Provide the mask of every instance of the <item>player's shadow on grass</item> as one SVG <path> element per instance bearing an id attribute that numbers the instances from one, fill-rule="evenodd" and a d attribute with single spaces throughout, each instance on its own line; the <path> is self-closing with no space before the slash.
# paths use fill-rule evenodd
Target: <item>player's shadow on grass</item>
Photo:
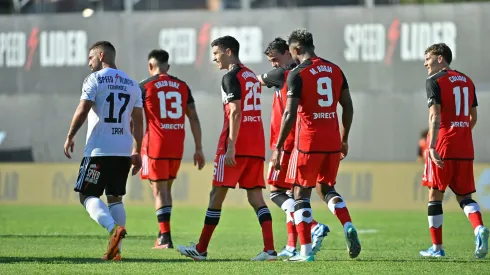
<path id="1" fill-rule="evenodd" d="M 100 259 L 96 258 L 90 258 L 60 257 L 0 257 L 0 263 L 33 263 L 56 264 L 105 264 L 110 263 L 115 261 L 104 261 Z M 190 259 L 164 259 L 166 258 L 158 259 L 153 259 L 131 258 L 124 258 L 121 262 L 140 263 L 175 263 L 194 262 Z M 242 261 L 237 259 L 212 259 L 205 262 L 229 262 Z"/>

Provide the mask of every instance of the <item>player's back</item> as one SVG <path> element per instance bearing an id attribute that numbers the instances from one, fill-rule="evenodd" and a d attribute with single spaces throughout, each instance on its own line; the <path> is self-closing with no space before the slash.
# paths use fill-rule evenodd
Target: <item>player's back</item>
<path id="1" fill-rule="evenodd" d="M 132 152 L 133 137 L 130 128 L 131 115 L 137 101 L 141 99 L 141 92 L 136 81 L 128 77 L 123 71 L 111 68 L 105 68 L 89 75 L 85 80 L 83 86 L 83 93 L 86 98 L 95 102 L 88 116 L 88 121 L 87 144 L 85 150 L 85 156 L 130 156 Z"/>
<path id="2" fill-rule="evenodd" d="M 432 85 L 435 99 L 435 103 L 441 102 L 441 116 L 440 129 L 436 148 L 443 159 L 474 159 L 474 152 L 472 134 L 470 122 L 470 110 L 478 105 L 473 81 L 467 76 L 455 70 L 443 70 L 431 76 L 427 79 L 427 86 Z"/>
<path id="3" fill-rule="evenodd" d="M 265 158 L 265 141 L 264 132 L 261 114 L 261 85 L 254 72 L 243 65 L 235 65 L 233 69 L 229 71 L 223 76 L 222 87 L 222 94 L 224 106 L 224 124 L 218 145 L 217 154 L 225 154 L 228 145 L 229 127 L 229 117 L 230 113 L 229 102 L 237 100 L 241 101 L 242 118 L 238 135 L 235 147 L 236 151 L 236 156 L 248 156 Z"/>
<path id="4" fill-rule="evenodd" d="M 305 61 L 289 72 L 288 81 L 291 85 L 300 86 L 301 95 L 298 110 L 296 137 L 296 147 L 299 151 L 306 152 L 314 152 L 321 153 L 338 152 L 341 148 L 341 141 L 338 118 L 337 117 L 337 106 L 342 90 L 347 87 L 347 82 L 341 69 L 336 65 L 319 57 L 315 57 Z"/>
<path id="5" fill-rule="evenodd" d="M 183 154 L 185 134 L 185 115 L 188 104 L 194 103 L 190 88 L 185 82 L 173 76 L 166 74 L 160 74 L 151 77 L 141 82 L 140 87 L 143 92 L 145 115 L 147 123 L 147 130 L 146 134 L 148 139 L 147 148 L 146 148 L 148 156 L 152 158 L 164 158 L 181 159 Z"/>

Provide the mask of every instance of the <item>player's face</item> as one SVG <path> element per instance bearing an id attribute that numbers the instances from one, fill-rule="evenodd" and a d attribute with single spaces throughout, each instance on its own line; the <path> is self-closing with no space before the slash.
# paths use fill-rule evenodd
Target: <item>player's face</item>
<path id="1" fill-rule="evenodd" d="M 229 65 L 227 53 L 221 48 L 217 46 L 213 46 L 212 50 L 213 56 L 213 61 L 217 63 L 218 67 L 220 70 L 228 68 Z"/>
<path id="2" fill-rule="evenodd" d="M 432 75 L 436 73 L 441 70 L 443 66 L 442 57 L 438 56 L 437 56 L 431 53 L 427 53 L 426 55 L 425 53 L 425 60 L 424 65 L 427 69 L 428 71 L 428 75 Z"/>
<path id="3" fill-rule="evenodd" d="M 92 72 L 98 71 L 102 69 L 102 61 L 101 63 L 102 57 L 102 52 L 101 54 L 99 50 L 94 49 L 89 52 L 88 60 L 89 58 L 89 64 L 88 62 L 89 67 Z"/>
<path id="4" fill-rule="evenodd" d="M 289 46 L 289 51 L 293 60 L 294 60 L 296 64 L 300 64 L 301 63 L 299 59 L 298 50 L 298 43 L 291 43 Z"/>
<path id="5" fill-rule="evenodd" d="M 282 54 L 275 50 L 274 50 L 267 56 L 268 60 L 274 68 L 281 67 L 285 67 L 287 64 L 290 57 L 290 55 L 288 51 L 287 51 L 283 54 Z"/>

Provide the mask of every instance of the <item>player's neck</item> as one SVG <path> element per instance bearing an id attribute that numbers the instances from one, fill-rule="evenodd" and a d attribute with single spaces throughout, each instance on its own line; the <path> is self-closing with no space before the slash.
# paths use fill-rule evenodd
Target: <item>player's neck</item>
<path id="1" fill-rule="evenodd" d="M 308 59 L 317 57 L 315 53 L 313 52 L 305 52 L 302 56 L 300 60 L 302 61 L 300 62 L 304 62 L 305 60 L 309 60 Z"/>
<path id="2" fill-rule="evenodd" d="M 229 65 L 228 68 L 228 70 L 232 70 L 235 65 L 237 65 L 241 64 L 241 62 L 237 57 L 236 59 L 232 59 L 232 60 Z"/>
<path id="3" fill-rule="evenodd" d="M 103 63 L 102 66 L 102 68 L 108 68 L 117 69 L 116 65 L 115 64 Z"/>

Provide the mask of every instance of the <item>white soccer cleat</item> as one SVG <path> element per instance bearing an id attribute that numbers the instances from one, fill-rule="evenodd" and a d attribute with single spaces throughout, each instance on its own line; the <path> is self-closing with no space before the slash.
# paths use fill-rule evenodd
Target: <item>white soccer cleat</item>
<path id="1" fill-rule="evenodd" d="M 314 255 L 312 254 L 311 254 L 307 256 L 303 256 L 298 253 L 298 254 L 292 257 L 285 260 L 283 261 L 294 262 L 311 262 L 315 261 Z"/>
<path id="2" fill-rule="evenodd" d="M 328 226 L 324 224 L 318 223 L 312 230 L 311 234 L 312 238 L 312 241 L 313 255 L 315 255 L 321 250 L 322 244 L 323 239 L 327 236 L 330 231 L 329 227 Z"/>
<path id="3" fill-rule="evenodd" d="M 488 253 L 488 241 L 490 233 L 488 228 L 482 226 L 478 231 L 475 242 L 476 243 L 475 256 L 475 257 L 480 259 L 485 257 Z"/>
<path id="4" fill-rule="evenodd" d="M 271 253 L 269 253 L 262 251 L 256 257 L 251 260 L 254 261 L 275 261 L 277 258 L 277 253 L 275 251 Z"/>
<path id="5" fill-rule="evenodd" d="M 206 260 L 207 256 L 207 252 L 199 253 L 196 248 L 196 244 L 191 242 L 189 246 L 178 245 L 177 248 L 177 249 L 180 253 L 181 254 L 187 257 L 189 257 L 197 261 L 200 260 Z"/>

